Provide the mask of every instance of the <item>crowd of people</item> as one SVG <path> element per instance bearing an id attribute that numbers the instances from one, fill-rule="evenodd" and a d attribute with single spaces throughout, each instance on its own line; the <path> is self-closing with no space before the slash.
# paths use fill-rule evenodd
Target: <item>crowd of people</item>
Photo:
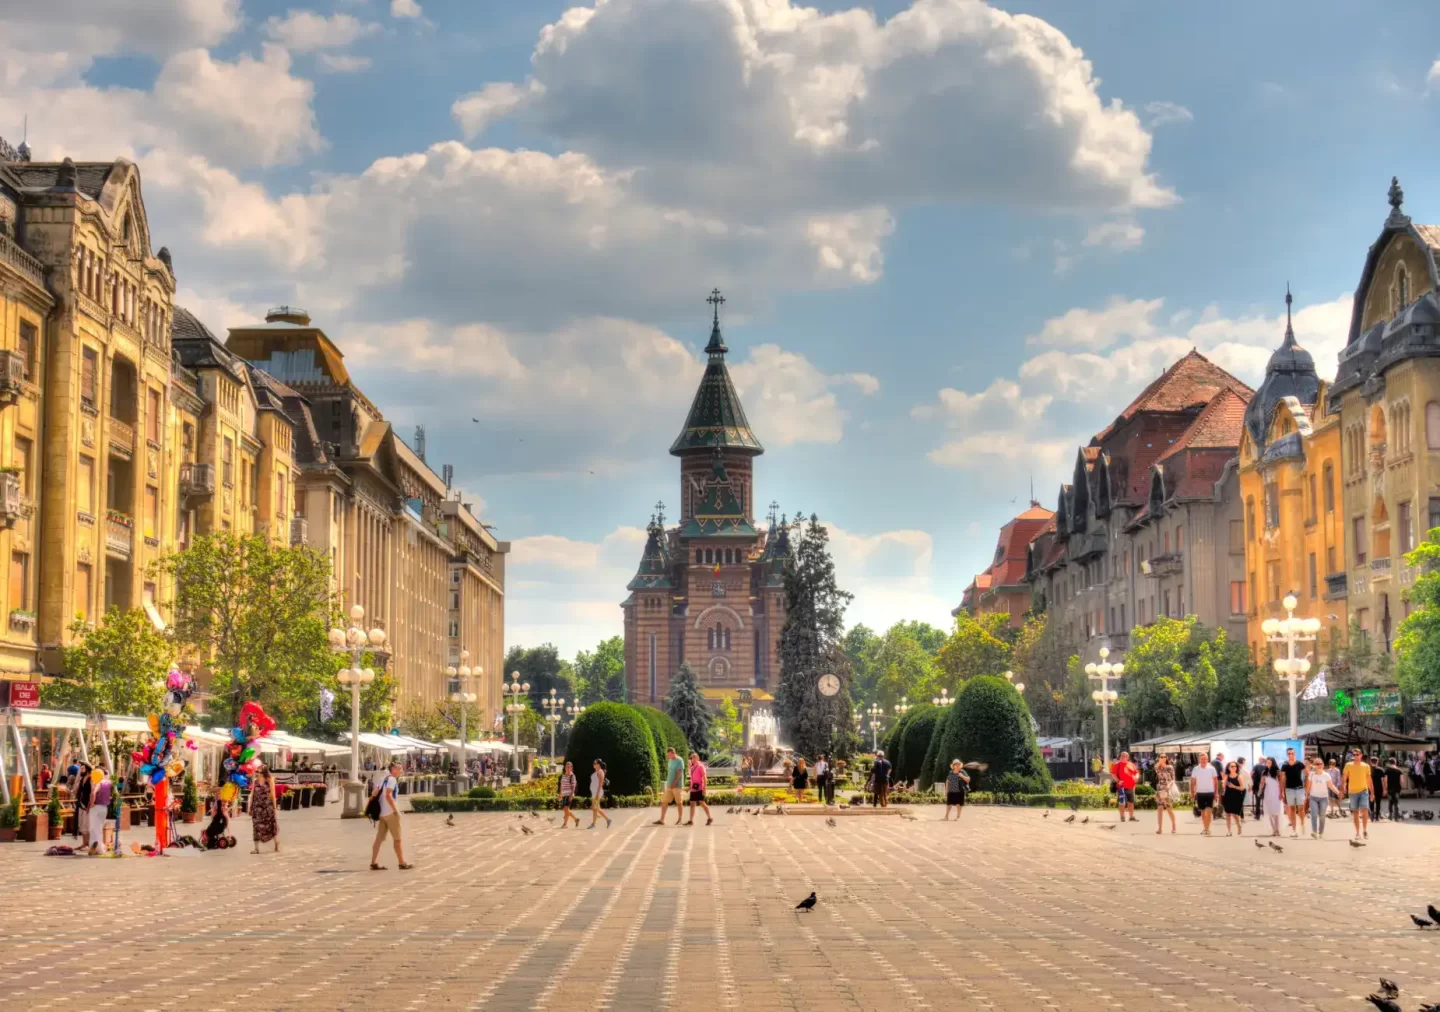
<path id="1" fill-rule="evenodd" d="M 1157 813 L 1157 834 L 1163 833 L 1168 818 L 1171 834 L 1177 831 L 1175 812 L 1187 785 L 1193 812 L 1200 817 L 1203 835 L 1209 836 L 1217 813 L 1223 817 L 1226 835 L 1243 835 L 1247 810 L 1256 822 L 1264 820 L 1271 836 L 1281 836 L 1283 818 L 1292 838 L 1298 838 L 1308 821 L 1312 839 L 1323 838 L 1327 819 L 1343 818 L 1342 805 L 1349 811 L 1356 841 L 1367 839 L 1370 821 L 1382 821 L 1382 806 L 1388 809 L 1388 819 L 1400 819 L 1399 797 L 1407 782 L 1423 797 L 1436 792 L 1426 784 L 1430 771 L 1440 769 L 1430 756 L 1403 765 L 1398 757 L 1367 756 L 1356 746 L 1341 766 L 1341 756 L 1317 754 L 1303 759 L 1290 747 L 1281 762 L 1269 755 L 1254 763 L 1226 761 L 1223 753 L 1201 753 L 1189 762 L 1175 763 L 1164 753 L 1138 761 L 1123 751 L 1109 770 L 1120 820 L 1135 822 L 1135 794 L 1142 780 L 1153 786 Z"/>

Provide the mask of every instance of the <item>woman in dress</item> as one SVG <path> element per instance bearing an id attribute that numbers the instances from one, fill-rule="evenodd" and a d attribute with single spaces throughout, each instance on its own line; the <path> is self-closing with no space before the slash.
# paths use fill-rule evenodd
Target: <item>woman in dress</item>
<path id="1" fill-rule="evenodd" d="M 1166 754 L 1161 754 L 1156 758 L 1154 767 L 1157 814 L 1157 835 L 1162 834 L 1165 816 L 1168 812 L 1172 834 L 1176 834 L 1176 820 L 1173 806 L 1172 789 L 1175 783 L 1175 770 Z"/>
<path id="2" fill-rule="evenodd" d="M 603 761 L 597 758 L 593 762 L 593 767 L 590 782 L 590 792 L 592 821 L 588 829 L 595 829 L 598 818 L 604 818 L 608 829 L 611 825 L 611 818 L 601 810 L 601 806 L 604 796 L 604 790 L 606 779 L 606 767 Z"/>
<path id="3" fill-rule="evenodd" d="M 954 807 L 957 822 L 963 810 L 966 792 L 970 783 L 970 776 L 964 771 L 961 761 L 953 758 L 946 783 L 946 809 L 943 821 L 949 821 L 951 808 Z"/>
<path id="4" fill-rule="evenodd" d="M 274 841 L 274 849 L 278 854 L 278 825 L 276 817 L 275 784 L 268 768 L 262 766 L 258 769 L 252 782 L 249 804 L 249 812 L 252 822 L 254 845 L 253 853 L 260 854 L 260 844 Z"/>
<path id="5" fill-rule="evenodd" d="M 1280 819 L 1284 811 L 1280 783 L 1282 775 L 1277 763 L 1273 757 L 1267 757 L 1262 779 L 1262 806 L 1264 815 L 1268 818 L 1274 838 L 1280 836 Z"/>
<path id="6" fill-rule="evenodd" d="M 804 794 L 808 785 L 808 772 L 805 760 L 801 758 L 796 761 L 794 769 L 792 782 L 796 797 L 796 802 L 801 804 L 804 800 Z"/>
<path id="7" fill-rule="evenodd" d="M 1236 835 L 1243 835 L 1245 788 L 1240 766 L 1235 762 L 1230 762 L 1225 767 L 1222 784 L 1222 807 L 1225 817 L 1227 836 L 1232 835 L 1232 821 Z"/>

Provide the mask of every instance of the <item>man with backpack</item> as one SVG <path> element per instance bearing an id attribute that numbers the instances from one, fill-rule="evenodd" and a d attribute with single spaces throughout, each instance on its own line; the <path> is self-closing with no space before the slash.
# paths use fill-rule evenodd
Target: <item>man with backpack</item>
<path id="1" fill-rule="evenodd" d="M 406 862 L 403 854 L 400 815 L 396 798 L 398 791 L 398 777 L 403 767 L 399 762 L 392 761 L 387 774 L 371 797 L 365 812 L 378 827 L 372 849 L 371 870 L 386 870 L 378 862 L 381 847 L 387 835 L 391 836 L 399 870 L 411 870 L 414 866 Z"/>
<path id="2" fill-rule="evenodd" d="M 871 773 L 873 785 L 873 805 L 882 808 L 888 807 L 888 796 L 892 766 L 886 758 L 883 750 L 877 750 L 876 757 Z"/>

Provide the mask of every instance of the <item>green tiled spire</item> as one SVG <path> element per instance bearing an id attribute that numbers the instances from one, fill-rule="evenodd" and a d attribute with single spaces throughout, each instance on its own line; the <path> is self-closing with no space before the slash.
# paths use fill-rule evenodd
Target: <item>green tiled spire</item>
<path id="1" fill-rule="evenodd" d="M 681 529 L 681 537 L 685 539 L 712 536 L 740 536 L 755 537 L 758 533 L 748 519 L 744 509 L 731 484 L 720 448 L 713 449 L 714 459 L 711 478 L 704 484 L 702 493 L 693 505 L 692 516 Z"/>
<path id="2" fill-rule="evenodd" d="M 667 590 L 675 588 L 670 576 L 670 560 L 666 546 L 662 512 L 653 517 L 648 527 L 648 537 L 636 575 L 626 587 L 630 590 Z"/>
<path id="3" fill-rule="evenodd" d="M 728 350 L 723 340 L 718 319 L 718 308 L 725 300 L 716 288 L 707 300 L 715 308 L 710 339 L 705 349 L 708 359 L 706 369 L 682 430 L 670 449 L 671 454 L 681 456 L 691 452 L 720 448 L 743 450 L 755 454 L 763 453 L 763 448 L 751 429 L 725 363 L 725 356 Z"/>

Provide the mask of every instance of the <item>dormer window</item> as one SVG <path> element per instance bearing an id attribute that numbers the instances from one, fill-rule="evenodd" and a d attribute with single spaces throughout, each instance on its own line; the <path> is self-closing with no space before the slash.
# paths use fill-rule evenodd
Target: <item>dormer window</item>
<path id="1" fill-rule="evenodd" d="M 1407 268 L 1403 262 L 1396 265 L 1390 292 L 1392 304 L 1391 309 L 1392 316 L 1397 315 L 1410 301 L 1410 281 Z"/>

